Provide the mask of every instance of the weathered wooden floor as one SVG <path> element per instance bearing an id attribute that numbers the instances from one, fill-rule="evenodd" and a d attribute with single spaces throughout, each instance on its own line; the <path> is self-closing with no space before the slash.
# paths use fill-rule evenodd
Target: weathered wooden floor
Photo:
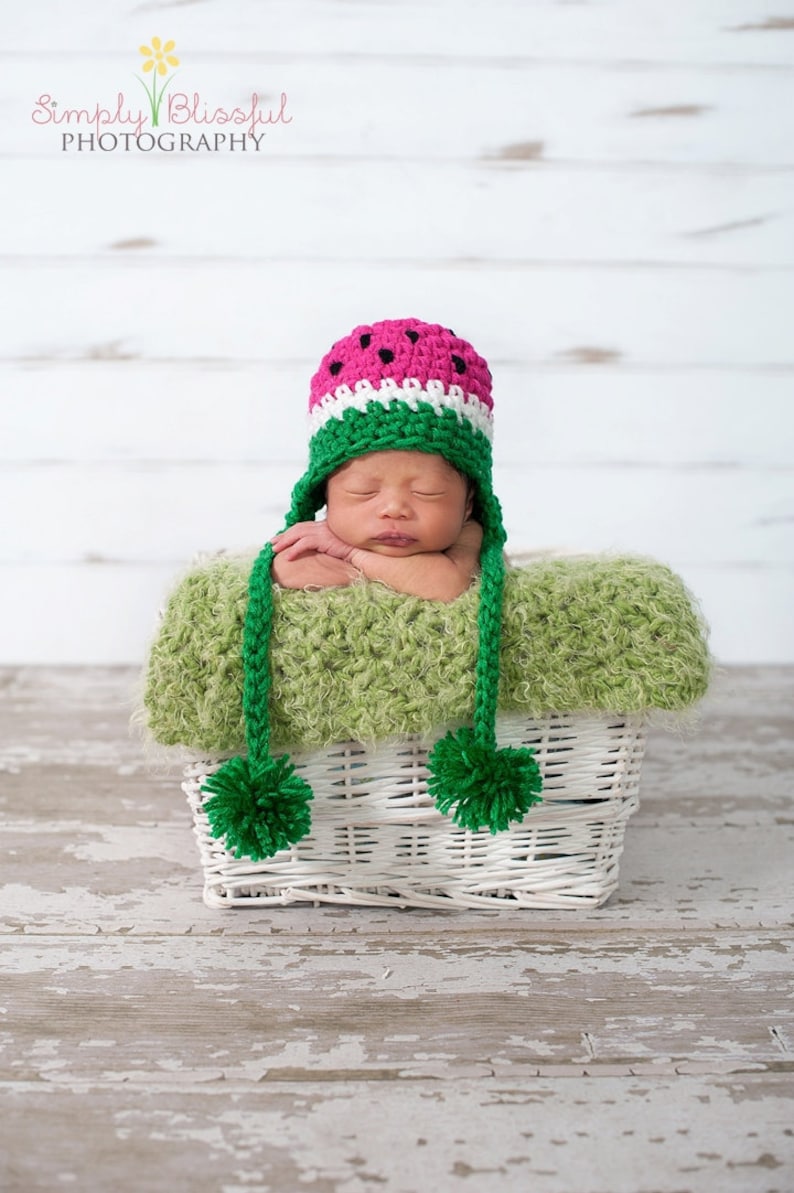
<path id="1" fill-rule="evenodd" d="M 127 729 L 134 675 L 128 668 L 0 670 L 0 813 L 3 817 L 0 994 L 0 1186 L 1 1190 L 256 1191 L 332 1193 L 531 1190 L 540 1193 L 790 1193 L 794 1188 L 793 778 L 794 668 L 735 668 L 720 676 L 696 736 L 653 733 L 639 811 L 629 826 L 620 893 L 598 913 L 448 913 L 321 908 L 220 912 L 205 909 L 188 814 L 175 778 L 153 773 Z"/>

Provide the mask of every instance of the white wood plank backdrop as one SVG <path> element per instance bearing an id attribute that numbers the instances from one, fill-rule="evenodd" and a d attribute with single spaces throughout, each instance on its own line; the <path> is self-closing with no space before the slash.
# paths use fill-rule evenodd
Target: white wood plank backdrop
<path id="1" fill-rule="evenodd" d="M 513 549 L 625 550 L 658 556 L 678 570 L 703 602 L 718 658 L 749 662 L 793 660 L 794 402 L 791 320 L 794 296 L 794 7 L 755 0 L 609 0 L 580 4 L 511 0 L 356 0 L 231 0 L 165 8 L 90 0 L 77 11 L 43 0 L 5 12 L 0 81 L 3 317 L 0 329 L 0 660 L 11 662 L 137 662 L 142 658 L 162 596 L 196 550 L 256 545 L 276 529 L 305 454 L 303 412 L 309 377 L 328 344 L 357 322 L 409 313 L 446 322 L 471 338 L 493 365 L 497 404 L 497 478 Z M 177 40 L 179 87 L 229 109 L 258 92 L 267 108 L 285 91 L 290 124 L 270 126 L 260 153 L 61 152 L 59 130 L 30 119 L 37 98 L 48 92 L 63 109 L 112 102 L 120 90 L 138 106 L 138 46 L 155 34 Z"/>

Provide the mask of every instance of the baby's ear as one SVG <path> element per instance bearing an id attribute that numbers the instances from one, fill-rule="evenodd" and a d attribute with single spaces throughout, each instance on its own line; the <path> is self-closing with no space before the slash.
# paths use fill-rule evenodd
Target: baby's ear
<path id="1" fill-rule="evenodd" d="M 468 520 L 472 515 L 476 493 L 476 487 L 475 482 L 468 478 L 467 493 L 465 511 L 465 518 Z"/>

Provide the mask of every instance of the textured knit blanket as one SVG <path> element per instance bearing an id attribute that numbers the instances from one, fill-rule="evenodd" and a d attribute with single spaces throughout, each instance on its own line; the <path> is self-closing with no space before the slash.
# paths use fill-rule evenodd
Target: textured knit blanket
<path id="1" fill-rule="evenodd" d="M 470 717 L 473 703 L 478 585 L 448 605 L 396 593 L 380 583 L 364 583 L 316 592 L 277 590 L 271 646 L 272 685 L 270 715 L 274 745 L 320 747 L 348 739 L 370 742 L 408 733 L 426 733 Z M 538 715 L 551 712 L 682 710 L 706 692 L 710 666 L 703 621 L 681 580 L 667 567 L 644 558 L 578 557 L 544 560 L 507 572 L 501 646 L 500 709 Z M 144 700 L 149 732 L 161 744 L 185 746 L 202 754 L 234 752 L 244 747 L 242 640 L 251 559 L 219 557 L 197 568 L 181 581 L 170 598 L 148 660 Z"/>

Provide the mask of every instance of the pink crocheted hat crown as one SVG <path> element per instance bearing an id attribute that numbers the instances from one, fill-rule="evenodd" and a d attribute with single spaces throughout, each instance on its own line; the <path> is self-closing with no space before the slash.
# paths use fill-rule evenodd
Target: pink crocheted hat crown
<path id="1" fill-rule="evenodd" d="M 414 411 L 420 401 L 431 404 L 438 412 L 447 408 L 468 421 L 492 439 L 492 417 L 491 376 L 487 363 L 468 342 L 438 324 L 428 324 L 416 319 L 401 319 L 360 326 L 334 345 L 322 360 L 311 382 L 309 406 L 312 432 L 332 418 L 342 418 L 347 410 L 366 410 L 368 403 L 376 399 L 385 405 L 394 400 L 406 402 Z"/>
<path id="2" fill-rule="evenodd" d="M 316 489 L 334 470 L 351 458 L 373 451 L 393 449 L 420 450 L 441 455 L 475 481 L 483 494 L 491 489 L 491 442 L 493 435 L 491 376 L 487 363 L 468 342 L 442 326 L 411 318 L 359 326 L 330 348 L 311 381 L 309 405 L 310 453 L 309 470 L 301 483 Z"/>

